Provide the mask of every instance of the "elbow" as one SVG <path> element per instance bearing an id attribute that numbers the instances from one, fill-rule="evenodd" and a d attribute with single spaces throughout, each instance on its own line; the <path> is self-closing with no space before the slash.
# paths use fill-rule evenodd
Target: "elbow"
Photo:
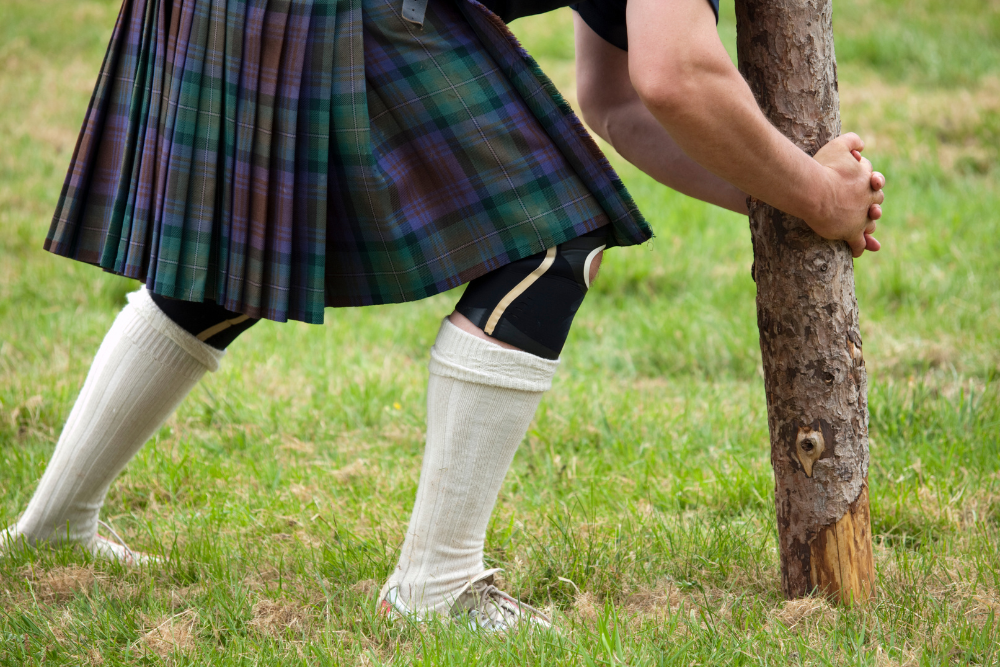
<path id="1" fill-rule="evenodd" d="M 666 73 L 660 72 L 633 77 L 633 84 L 642 103 L 655 117 L 661 121 L 674 119 L 689 113 L 695 99 L 695 92 L 694 88 L 685 77 L 670 76 Z"/>
<path id="2" fill-rule="evenodd" d="M 704 82 L 711 74 L 705 63 L 690 54 L 671 54 L 671 57 L 662 57 L 656 60 L 640 57 L 629 61 L 630 75 L 634 89 L 644 106 L 661 122 L 669 126 L 687 116 L 699 113 L 700 95 L 704 89 Z"/>
<path id="3" fill-rule="evenodd" d="M 596 88 L 588 86 L 581 86 L 578 91 L 578 102 L 582 119 L 590 129 L 604 140 L 610 143 L 609 129 L 610 119 L 613 113 L 607 96 L 601 94 Z"/>
<path id="4" fill-rule="evenodd" d="M 581 115 L 584 121 L 593 133 L 597 135 L 623 156 L 630 152 L 630 148 L 634 143 L 636 126 L 634 115 L 635 105 L 604 103 L 585 106 L 581 101 Z"/>
<path id="5" fill-rule="evenodd" d="M 604 99 L 587 104 L 580 98 L 581 115 L 588 128 L 616 150 L 621 153 L 628 143 L 631 126 L 630 108 L 626 104 L 617 103 Z"/>

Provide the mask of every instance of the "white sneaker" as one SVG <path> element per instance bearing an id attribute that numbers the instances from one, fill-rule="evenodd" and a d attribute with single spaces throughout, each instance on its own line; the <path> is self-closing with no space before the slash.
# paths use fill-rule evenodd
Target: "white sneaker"
<path id="1" fill-rule="evenodd" d="M 524 623 L 531 628 L 551 629 L 551 620 L 540 610 L 524 603 L 497 588 L 494 584 L 494 576 L 501 568 L 496 568 L 485 571 L 469 581 L 458 593 L 448 615 L 455 621 L 466 624 L 469 628 L 491 632 L 512 632 Z M 387 582 L 380 593 L 378 607 L 381 614 L 420 622 L 425 620 L 424 616 L 408 607 L 400 598 L 398 588 Z"/>
<path id="2" fill-rule="evenodd" d="M 133 566 L 144 565 L 163 562 L 161 558 L 140 552 L 132 550 L 111 526 L 99 520 L 99 524 L 109 531 L 116 541 L 112 541 L 98 534 L 95 535 L 90 545 L 91 552 L 97 557 L 120 562 L 129 567 Z"/>
<path id="3" fill-rule="evenodd" d="M 132 550 L 117 533 L 114 529 L 103 521 L 98 523 L 109 531 L 116 541 L 110 540 L 98 534 L 94 536 L 90 543 L 85 547 L 96 557 L 120 562 L 127 566 L 135 566 L 162 562 L 161 558 Z M 15 531 L 13 525 L 0 531 L 0 557 L 13 553 L 15 550 L 32 548 L 26 538 Z"/>

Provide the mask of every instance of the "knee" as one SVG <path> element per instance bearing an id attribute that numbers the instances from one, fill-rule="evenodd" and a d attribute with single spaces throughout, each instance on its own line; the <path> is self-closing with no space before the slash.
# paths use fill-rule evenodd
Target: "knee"
<path id="1" fill-rule="evenodd" d="M 237 337 L 259 321 L 246 315 L 227 310 L 213 301 L 191 302 L 180 299 L 174 299 L 151 293 L 152 300 L 164 315 L 200 341 L 220 350 L 226 349 Z"/>

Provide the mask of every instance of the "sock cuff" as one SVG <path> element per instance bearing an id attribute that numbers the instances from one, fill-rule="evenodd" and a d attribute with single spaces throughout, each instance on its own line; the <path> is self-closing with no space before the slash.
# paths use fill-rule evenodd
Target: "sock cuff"
<path id="1" fill-rule="evenodd" d="M 463 331 L 445 318 L 431 351 L 430 372 L 435 375 L 452 378 L 477 384 L 533 392 L 543 392 L 551 388 L 551 381 L 559 364 L 559 360 L 548 360 L 523 351 L 507 349 Z"/>
<path id="2" fill-rule="evenodd" d="M 154 331 L 173 343 L 200 365 L 212 372 L 218 370 L 221 360 L 225 355 L 225 350 L 219 350 L 204 342 L 182 328 L 166 315 L 151 298 L 145 286 L 136 291 L 127 295 L 129 306 L 134 309 L 142 321 L 149 325 Z M 141 331 L 133 324 L 127 331 L 128 335 L 137 343 L 144 346 L 157 346 L 158 344 L 149 333 Z M 153 350 L 153 356 L 162 357 Z M 177 364 L 181 359 L 172 359 Z M 167 361 L 161 357 L 161 361 Z M 201 369 L 197 369 L 200 375 Z"/>

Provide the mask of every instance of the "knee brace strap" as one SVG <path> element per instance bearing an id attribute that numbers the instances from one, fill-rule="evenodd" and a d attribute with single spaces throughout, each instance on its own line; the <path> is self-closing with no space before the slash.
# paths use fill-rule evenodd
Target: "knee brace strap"
<path id="1" fill-rule="evenodd" d="M 607 229 L 604 227 L 529 257 L 513 262 L 470 282 L 455 309 L 490 336 L 545 359 L 557 359 L 565 343 L 572 322 L 589 288 L 589 271 L 595 258 L 606 246 Z"/>
<path id="2" fill-rule="evenodd" d="M 206 343 L 220 350 L 224 349 L 241 334 L 260 320 L 227 310 L 213 301 L 199 302 L 190 302 L 150 293 L 152 299 L 164 314 L 186 331 Z"/>

